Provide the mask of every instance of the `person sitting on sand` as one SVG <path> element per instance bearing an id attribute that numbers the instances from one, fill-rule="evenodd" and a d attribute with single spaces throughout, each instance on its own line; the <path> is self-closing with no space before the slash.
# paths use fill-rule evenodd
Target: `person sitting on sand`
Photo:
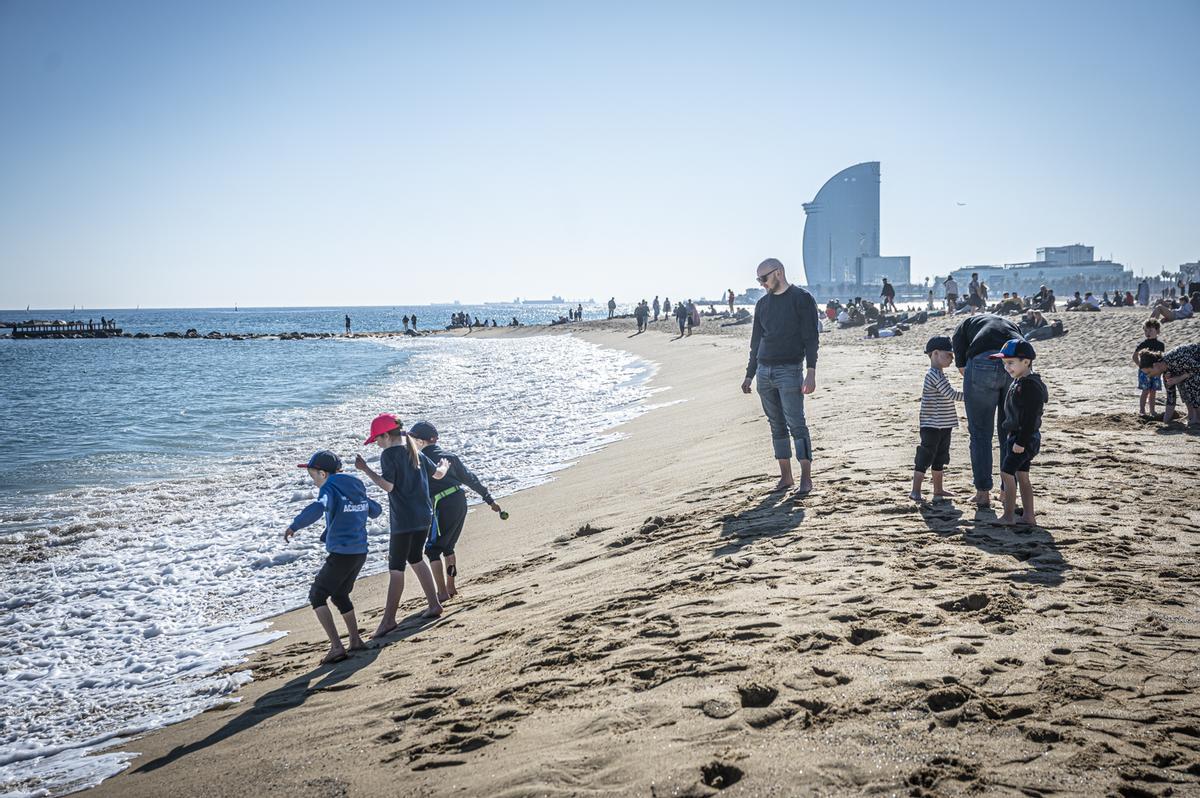
<path id="1" fill-rule="evenodd" d="M 1139 354 L 1139 365 L 1142 372 L 1148 377 L 1161 377 L 1168 390 L 1163 419 L 1164 423 L 1170 423 L 1174 417 L 1177 393 L 1182 396 L 1188 412 L 1187 424 L 1193 428 L 1200 427 L 1200 344 L 1187 344 L 1162 353 L 1147 351 Z"/>
<path id="2" fill-rule="evenodd" d="M 1048 392 L 1039 375 L 1031 371 L 1036 352 L 1031 344 L 1021 339 L 1012 339 L 990 358 L 1002 360 L 1005 370 L 1012 379 L 1005 396 L 1002 428 L 1006 433 L 1001 450 L 1001 470 L 1003 514 L 998 520 L 1001 524 L 1010 525 L 1016 523 L 1015 512 L 1018 485 L 1023 508 L 1022 524 L 1035 525 L 1034 493 L 1029 476 L 1029 466 L 1040 450 L 1040 427 L 1044 406 L 1048 399 Z"/>
<path id="3" fill-rule="evenodd" d="M 438 430 L 428 421 L 420 421 L 410 427 L 409 434 L 423 454 L 431 460 L 448 461 L 451 467 L 443 478 L 431 477 L 428 482 L 433 514 L 433 521 L 429 539 L 424 549 L 438 590 L 438 599 L 444 603 L 457 594 L 455 582 L 457 567 L 455 549 L 467 516 L 467 505 L 465 487 L 469 487 L 481 496 L 484 502 L 496 513 L 503 513 L 501 508 L 480 481 L 462 462 L 458 456 L 438 447 Z M 443 556 L 445 561 L 445 570 L 443 574 Z"/>
<path id="4" fill-rule="evenodd" d="M 1147 351 L 1165 353 L 1165 343 L 1158 338 L 1161 331 L 1161 321 L 1151 318 L 1146 321 L 1143 328 L 1144 340 L 1135 347 L 1133 358 L 1134 365 L 1138 368 L 1138 387 L 1140 391 L 1139 412 L 1140 416 L 1155 415 L 1156 392 L 1162 389 L 1162 378 L 1158 376 L 1149 376 L 1141 371 L 1141 353 Z"/>
<path id="5" fill-rule="evenodd" d="M 943 485 L 944 466 L 949 462 L 951 434 L 958 425 L 958 414 L 954 403 L 964 401 L 963 393 L 954 389 L 943 371 L 954 363 L 953 345 L 950 338 L 945 336 L 934 336 L 928 340 L 924 351 L 929 357 L 930 366 L 924 378 L 919 417 L 919 430 L 920 442 L 915 455 L 911 500 L 923 502 L 921 490 L 926 471 L 932 466 L 933 498 L 935 502 L 950 498 Z"/>
<path id="6" fill-rule="evenodd" d="M 363 650 L 366 646 L 359 635 L 357 619 L 350 596 L 357 577 L 366 559 L 368 548 L 367 519 L 378 517 L 382 511 L 381 505 L 367 496 L 365 487 L 359 479 L 341 472 L 342 462 L 334 453 L 321 449 L 299 468 L 306 468 L 309 476 L 318 489 L 318 499 L 303 509 L 284 532 L 284 540 L 289 542 L 294 534 L 324 516 L 327 525 L 320 539 L 325 545 L 327 556 L 309 591 L 309 601 L 330 642 L 330 650 L 322 660 L 322 664 L 337 663 L 347 658 L 347 649 L 343 646 L 327 602 L 331 599 L 341 615 L 348 631 L 350 651 Z"/>
<path id="7" fill-rule="evenodd" d="M 1065 311 L 1072 311 L 1077 309 L 1082 303 L 1082 298 L 1079 291 L 1075 291 L 1072 299 L 1068 300 L 1065 306 Z"/>
<path id="8" fill-rule="evenodd" d="M 422 557 L 432 518 L 432 509 L 428 487 L 428 478 L 442 479 L 448 471 L 451 464 L 444 459 L 436 466 L 421 453 L 412 437 L 404 431 L 400 421 L 393 414 L 381 414 L 372 421 L 370 433 L 364 445 L 374 442 L 383 450 L 380 460 L 381 474 L 373 471 L 359 454 L 354 464 L 388 495 L 390 513 L 389 582 L 383 617 L 372 637 L 377 638 L 389 634 L 397 627 L 396 614 L 403 591 L 405 564 L 411 565 L 425 594 L 428 607 L 422 618 L 438 617 L 442 612 L 431 570 Z"/>
<path id="9" fill-rule="evenodd" d="M 1177 306 L 1167 300 L 1160 300 L 1154 309 L 1151 315 L 1151 319 L 1160 319 L 1166 322 L 1192 317 L 1194 310 L 1188 296 L 1185 294 Z"/>

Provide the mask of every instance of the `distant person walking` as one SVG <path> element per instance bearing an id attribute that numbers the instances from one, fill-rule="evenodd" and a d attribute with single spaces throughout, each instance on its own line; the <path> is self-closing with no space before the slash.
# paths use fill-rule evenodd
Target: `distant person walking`
<path id="1" fill-rule="evenodd" d="M 654 320 L 656 323 L 659 319 L 661 306 L 657 294 L 654 299 L 652 304 Z"/>
<path id="2" fill-rule="evenodd" d="M 773 452 L 779 466 L 780 478 L 775 489 L 783 490 L 795 485 L 791 466 L 792 442 L 801 467 L 800 492 L 812 490 L 811 466 L 812 446 L 804 411 L 804 395 L 815 392 L 819 326 L 816 302 L 809 292 L 788 282 L 783 264 L 774 257 L 761 262 L 757 269 L 757 280 L 768 292 L 756 303 L 747 371 L 741 387 L 744 393 L 750 394 L 753 380 L 757 377 L 757 390 L 771 429 Z"/>
<path id="3" fill-rule="evenodd" d="M 699 311 L 693 301 L 689 299 L 686 305 L 686 311 L 687 335 L 690 336 L 694 327 L 699 325 L 700 321 Z"/>
<path id="4" fill-rule="evenodd" d="M 683 337 L 685 333 L 685 328 L 687 321 L 687 310 L 685 304 L 681 302 L 675 305 L 674 314 L 679 330 L 679 336 Z"/>
<path id="5" fill-rule="evenodd" d="M 614 318 L 615 311 L 616 307 L 615 297 L 611 297 L 607 304 L 608 310 L 608 319 Z"/>
<path id="6" fill-rule="evenodd" d="M 735 311 L 735 295 L 732 289 L 727 289 L 727 300 L 730 314 L 733 314 Z"/>
<path id="7" fill-rule="evenodd" d="M 1005 395 L 1012 380 L 999 360 L 991 358 L 1008 340 L 1022 338 L 1019 327 L 1009 319 L 990 313 L 968 315 L 956 328 L 952 338 L 955 365 L 964 377 L 963 390 L 969 437 L 969 450 L 976 493 L 974 500 L 979 507 L 989 507 L 990 493 L 994 483 L 992 467 L 997 431 L 1003 427 Z"/>
<path id="8" fill-rule="evenodd" d="M 882 299 L 880 310 L 895 312 L 897 309 L 894 302 L 895 294 L 894 286 L 884 276 L 883 284 L 880 296 Z"/>
<path id="9" fill-rule="evenodd" d="M 349 335 L 351 331 L 351 319 L 347 313 L 344 320 L 345 334 Z"/>
<path id="10" fill-rule="evenodd" d="M 957 307 L 958 294 L 959 290 L 956 280 L 950 275 L 944 282 L 947 313 L 953 314 Z"/>
<path id="11" fill-rule="evenodd" d="M 406 332 L 409 325 L 409 317 L 407 314 L 402 317 L 403 327 Z"/>

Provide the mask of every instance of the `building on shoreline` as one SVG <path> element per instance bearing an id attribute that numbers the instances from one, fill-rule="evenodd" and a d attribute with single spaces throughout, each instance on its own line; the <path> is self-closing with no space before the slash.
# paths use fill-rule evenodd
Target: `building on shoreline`
<path id="1" fill-rule="evenodd" d="M 807 286 L 818 298 L 849 293 L 870 293 L 867 289 L 881 286 L 885 277 L 898 286 L 906 286 L 910 283 L 911 263 L 909 256 L 880 256 L 880 162 L 864 162 L 839 171 L 820 188 L 812 202 L 802 204 L 806 215 L 803 239 L 803 257 Z"/>
<path id="2" fill-rule="evenodd" d="M 1016 292 L 1022 295 L 1032 295 L 1043 285 L 1052 288 L 1059 297 L 1068 296 L 1075 291 L 1101 293 L 1107 291 L 1135 291 L 1141 279 L 1119 262 L 1094 259 L 1094 247 L 1077 244 L 1065 246 L 1038 247 L 1036 260 L 999 265 L 987 264 L 965 266 L 949 272 L 959 285 L 959 294 L 965 292 L 973 274 L 978 274 L 980 281 L 987 284 L 989 302 L 1004 292 Z M 944 277 L 936 277 L 937 295 L 944 296 Z"/>

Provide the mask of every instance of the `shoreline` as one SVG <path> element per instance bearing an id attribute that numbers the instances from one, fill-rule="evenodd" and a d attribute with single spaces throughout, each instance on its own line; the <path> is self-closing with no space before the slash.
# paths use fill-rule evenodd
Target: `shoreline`
<path id="1" fill-rule="evenodd" d="M 900 500 L 914 436 L 908 410 L 878 419 L 869 411 L 909 394 L 921 372 L 911 350 L 954 320 L 939 320 L 898 339 L 870 341 L 824 333 L 817 394 L 810 405 L 818 488 L 806 499 L 768 495 L 774 467 L 757 398 L 738 393 L 749 326 L 673 340 L 656 329 L 639 337 L 606 321 L 556 328 L 487 329 L 485 335 L 572 334 L 658 363 L 649 385 L 667 404 L 620 426 L 626 437 L 560 471 L 554 480 L 508 497 L 509 524 L 472 511 L 460 550 L 463 596 L 435 623 L 409 627 L 386 646 L 337 666 L 315 667 L 323 641 L 307 607 L 273 619 L 289 635 L 261 651 L 250 663 L 255 678 L 233 703 L 120 746 L 144 754 L 126 771 L 95 789 L 116 795 L 233 795 L 244 778 L 254 778 L 265 795 L 358 794 L 400 785 L 413 794 L 625 793 L 711 794 L 717 781 L 759 795 L 808 773 L 813 789 L 855 791 L 912 784 L 1067 784 L 1048 771 L 1064 768 L 1080 792 L 1143 779 L 1075 773 L 1067 740 L 1101 761 L 1115 756 L 1092 750 L 1090 729 L 1058 724 L 1049 706 L 992 695 L 996 683 L 1022 683 L 1045 695 L 1056 669 L 1079 686 L 1096 640 L 1058 620 L 1106 610 L 1080 598 L 1047 600 L 1067 582 L 1084 593 L 1099 591 L 1089 579 L 1075 584 L 1077 550 L 1111 545 L 1097 519 L 1120 513 L 1100 504 L 1071 508 L 1050 476 L 1101 468 L 1064 455 L 1063 423 L 1080 407 L 1101 432 L 1116 421 L 1091 409 L 1108 376 L 1086 363 L 1066 369 L 1083 384 L 1048 376 L 1057 406 L 1046 418 L 1055 443 L 1045 459 L 1044 530 L 1021 536 L 960 512 L 926 514 Z M 1196 631 L 1196 612 L 1170 600 L 1195 589 L 1155 565 L 1157 592 L 1128 588 L 1122 601 L 1160 606 L 1161 624 Z M 1069 321 L 1071 336 L 1044 344 L 1046 354 L 1096 341 L 1089 328 L 1135 327 L 1143 316 L 1131 313 Z M 1192 511 L 1177 522 L 1183 550 L 1154 556 L 1193 562 L 1200 543 L 1200 518 Z M 354 597 L 368 631 L 382 602 L 379 576 L 361 581 Z M 965 430 L 959 427 L 947 483 L 966 496 Z M 951 745 L 1037 758 L 993 767 L 989 757 L 941 755 Z M 1167 692 L 1158 700 L 1182 722 L 1200 717 L 1195 699 Z M 1149 678 L 1194 680 L 1196 656 L 1176 649 L 1177 665 Z M 1180 785 L 1195 780 L 1185 767 L 1165 761 L 1137 764 Z M 872 738 L 885 745 L 866 769 L 845 758 Z M 1117 723 L 1122 739 L 1148 731 L 1144 718 Z M 1187 741 L 1166 733 L 1158 745 L 1187 758 Z M 1078 687 L 1076 701 L 1111 702 L 1103 689 Z M 838 405 L 860 392 L 865 378 L 872 389 L 859 407 Z M 775 757 L 802 740 L 808 753 L 793 760 Z M 1197 326 L 1170 324 L 1163 337 L 1173 341 Z M 1169 471 L 1157 479 L 1180 490 L 1180 475 Z M 1193 437 L 1178 439 L 1199 463 Z M 1041 660 L 1027 660 L 1030 647 L 1047 649 Z M 1123 747 L 1114 764 L 1137 758 Z M 1142 538 L 1158 552 L 1169 541 Z M 416 607 L 410 585 L 402 609 Z M 914 568 L 940 580 L 903 575 Z"/>

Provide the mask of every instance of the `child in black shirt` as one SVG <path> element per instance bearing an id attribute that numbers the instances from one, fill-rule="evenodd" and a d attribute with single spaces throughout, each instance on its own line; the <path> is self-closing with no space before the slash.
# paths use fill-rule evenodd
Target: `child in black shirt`
<path id="1" fill-rule="evenodd" d="M 1140 355 L 1142 351 L 1149 351 L 1161 353 L 1165 352 L 1165 345 L 1158 337 L 1161 330 L 1161 322 L 1157 319 L 1150 319 L 1145 322 L 1144 329 L 1145 339 L 1136 348 L 1132 359 L 1135 366 L 1139 366 L 1138 377 L 1138 386 L 1141 391 L 1139 407 L 1139 412 L 1141 416 L 1154 415 L 1156 402 L 1156 392 L 1162 389 L 1161 377 L 1148 375 L 1140 370 Z"/>
<path id="2" fill-rule="evenodd" d="M 1044 405 L 1048 398 L 1048 392 L 1039 375 L 1032 371 L 1032 361 L 1037 356 L 1031 344 L 1021 339 L 1014 339 L 1005 343 L 1000 351 L 989 357 L 1003 360 L 1004 369 L 1013 379 L 1005 396 L 1003 429 L 1006 433 L 1001 450 L 1001 471 L 1004 514 L 998 519 L 1001 524 L 1010 525 L 1015 523 L 1016 494 L 1019 487 L 1023 508 L 1021 524 L 1035 525 L 1034 496 L 1028 472 L 1031 462 L 1040 450 L 1040 426 Z"/>

